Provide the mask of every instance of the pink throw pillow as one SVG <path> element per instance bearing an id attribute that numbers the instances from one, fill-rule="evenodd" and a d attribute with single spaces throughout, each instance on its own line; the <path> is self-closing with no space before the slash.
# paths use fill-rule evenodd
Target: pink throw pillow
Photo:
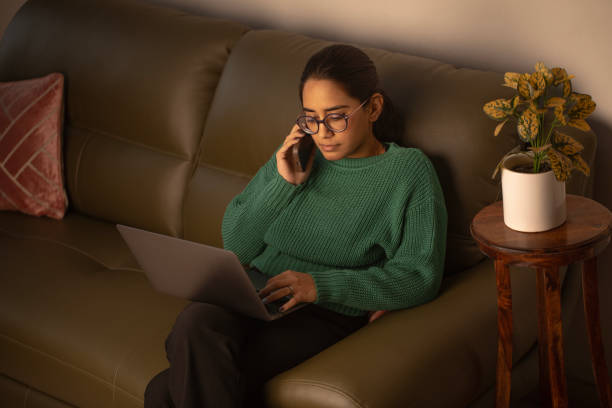
<path id="1" fill-rule="evenodd" d="M 63 90 L 64 78 L 61 73 L 52 73 L 40 78 L 11 82 L 0 82 L 0 210 L 16 210 L 28 214 L 38 216 L 44 215 L 56 219 L 61 219 L 65 214 L 68 202 L 63 180 L 62 146 L 63 116 Z"/>

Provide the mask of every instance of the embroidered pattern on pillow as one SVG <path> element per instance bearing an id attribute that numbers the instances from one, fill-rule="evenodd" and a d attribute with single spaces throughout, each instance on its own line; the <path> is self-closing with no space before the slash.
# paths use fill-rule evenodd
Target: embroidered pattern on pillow
<path id="1" fill-rule="evenodd" d="M 36 216 L 46 216 L 60 220 L 65 214 L 68 202 L 63 180 L 62 146 L 63 116 L 63 90 L 64 78 L 61 73 L 52 73 L 40 78 L 9 82 L 0 82 L 0 210 L 14 210 Z"/>

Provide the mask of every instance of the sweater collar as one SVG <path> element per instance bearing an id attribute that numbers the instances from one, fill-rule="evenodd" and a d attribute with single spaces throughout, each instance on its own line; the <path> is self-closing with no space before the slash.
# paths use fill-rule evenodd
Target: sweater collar
<path id="1" fill-rule="evenodd" d="M 324 158 L 321 152 L 317 150 L 317 154 L 320 160 L 326 163 L 336 167 L 347 168 L 363 168 L 377 163 L 385 159 L 394 153 L 397 149 L 397 145 L 392 142 L 383 142 L 384 147 L 385 145 L 386 152 L 379 155 L 360 158 L 345 158 L 337 160 L 328 160 Z"/>

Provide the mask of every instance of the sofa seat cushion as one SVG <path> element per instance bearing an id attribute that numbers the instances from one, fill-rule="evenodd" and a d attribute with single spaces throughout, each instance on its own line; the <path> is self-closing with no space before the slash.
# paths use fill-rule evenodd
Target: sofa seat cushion
<path id="1" fill-rule="evenodd" d="M 120 268 L 140 270 L 139 266 L 127 246 L 118 234 L 114 224 L 77 213 L 72 211 L 68 212 L 63 220 L 59 221 L 47 218 L 39 218 L 11 211 L 0 212 L 0 233 L 17 238 L 25 238 L 37 241 L 49 241 L 81 253 L 86 256 L 110 269 L 116 269 Z"/>
<path id="2" fill-rule="evenodd" d="M 142 407 L 143 393 L 148 381 L 155 373 L 168 366 L 164 351 L 164 341 L 178 313 L 187 305 L 187 301 L 158 293 L 151 288 L 145 276 L 134 261 L 113 224 L 97 221 L 69 212 L 63 221 L 30 217 L 14 212 L 5 212 L 0 216 L 0 282 L 0 371 L 10 378 L 76 406 L 101 407 Z"/>

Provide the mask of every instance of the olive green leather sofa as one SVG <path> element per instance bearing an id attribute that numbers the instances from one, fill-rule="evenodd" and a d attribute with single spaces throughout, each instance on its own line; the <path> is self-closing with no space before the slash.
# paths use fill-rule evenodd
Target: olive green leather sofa
<path id="1" fill-rule="evenodd" d="M 297 83 L 306 59 L 329 42 L 289 32 L 253 29 L 237 22 L 225 21 L 129 0 L 29 0 L 16 14 L 0 42 L 0 82 L 32 78 L 56 71 L 65 74 L 64 170 L 70 209 L 63 220 L 39 218 L 11 211 L 0 211 L 0 407 L 50 407 L 126 408 L 143 406 L 143 392 L 150 378 L 168 366 L 163 343 L 176 317 L 188 302 L 153 290 L 114 226 L 120 223 L 221 247 L 220 225 L 226 204 L 240 191 L 286 136 L 299 110 Z M 492 134 L 495 124 L 482 113 L 482 104 L 512 91 L 501 86 L 504 74 L 456 67 L 439 61 L 371 48 L 364 48 L 377 65 L 384 86 L 405 119 L 405 132 L 399 144 L 421 148 L 433 161 L 444 190 L 449 217 L 445 280 L 438 297 L 426 305 L 389 313 L 311 359 L 269 381 L 265 389 L 269 407 L 299 408 L 314 407 L 450 407 L 487 406 L 494 391 L 496 351 L 496 287 L 492 263 L 481 254 L 469 236 L 469 223 L 478 210 L 499 198 L 499 186 L 490 176 L 497 160 L 514 145 L 510 127 L 495 139 Z M 535 279 L 531 271 L 513 268 L 515 395 L 532 383 L 536 340 Z M 565 313 L 573 309 L 578 286 L 570 272 L 564 286 L 563 303 Z M 584 158 L 592 164 L 595 148 L 594 134 L 573 133 L 585 146 Z M 588 180 L 575 174 L 567 191 L 588 194 Z"/>

